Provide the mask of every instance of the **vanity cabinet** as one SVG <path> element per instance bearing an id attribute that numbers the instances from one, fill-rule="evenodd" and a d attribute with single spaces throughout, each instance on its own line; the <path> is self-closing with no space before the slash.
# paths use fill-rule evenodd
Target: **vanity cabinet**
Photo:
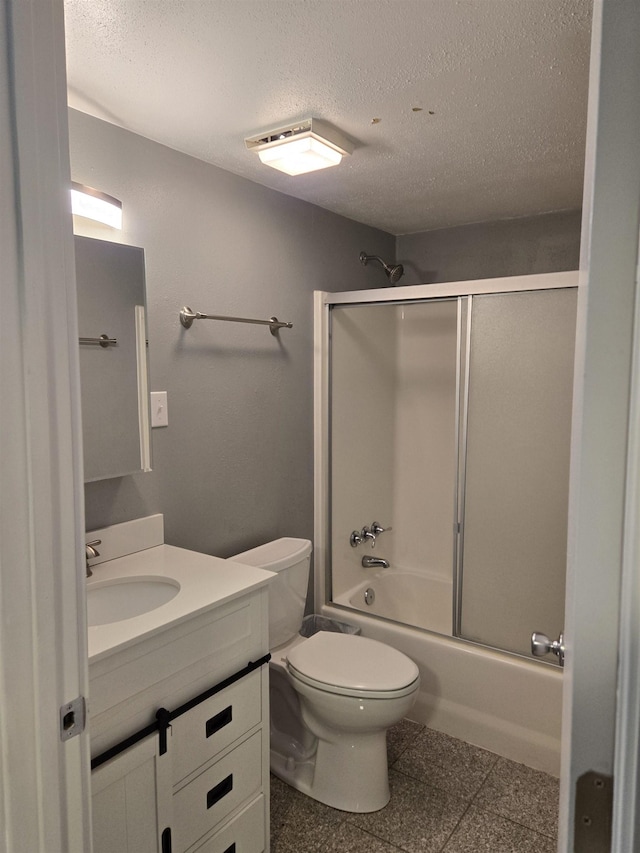
<path id="1" fill-rule="evenodd" d="M 173 720 L 166 733 L 166 743 L 157 733 L 147 737 L 95 769 L 92 775 L 94 853 L 184 853 L 198 850 L 225 853 L 261 853 L 265 850 L 266 798 L 264 793 L 263 732 L 263 682 L 267 677 L 267 668 L 263 666 Z"/>
<path id="2" fill-rule="evenodd" d="M 94 853 L 263 853 L 269 850 L 269 760 L 267 588 L 263 577 L 254 589 L 244 590 L 216 606 L 133 643 L 124 644 L 118 653 L 90 659 L 90 686 L 89 719 L 91 734 Z M 238 570 L 229 566 L 235 582 Z"/>

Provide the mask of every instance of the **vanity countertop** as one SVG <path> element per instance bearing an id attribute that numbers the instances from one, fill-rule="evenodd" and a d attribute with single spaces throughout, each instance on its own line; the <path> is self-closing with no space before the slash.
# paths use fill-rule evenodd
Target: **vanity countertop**
<path id="1" fill-rule="evenodd" d="M 88 628 L 88 645 L 90 665 L 166 629 L 267 585 L 274 576 L 272 572 L 169 545 L 162 544 L 104 562 L 93 567 L 93 575 L 87 582 L 87 588 L 120 579 L 145 577 L 166 578 L 178 582 L 180 589 L 173 599 L 150 611 L 134 617 Z"/>

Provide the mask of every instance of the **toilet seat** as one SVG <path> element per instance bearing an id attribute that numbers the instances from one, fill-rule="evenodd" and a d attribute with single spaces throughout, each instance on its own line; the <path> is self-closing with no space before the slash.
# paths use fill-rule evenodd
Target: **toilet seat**
<path id="1" fill-rule="evenodd" d="M 416 689 L 420 674 L 415 663 L 404 654 L 383 643 L 363 637 L 329 632 L 319 632 L 290 650 L 287 659 L 287 668 L 292 677 L 320 691 L 359 698 L 381 698 L 390 699 L 407 695 Z"/>

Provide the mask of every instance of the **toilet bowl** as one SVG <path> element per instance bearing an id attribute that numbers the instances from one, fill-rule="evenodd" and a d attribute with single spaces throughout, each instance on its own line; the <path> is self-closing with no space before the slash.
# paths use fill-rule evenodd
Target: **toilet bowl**
<path id="1" fill-rule="evenodd" d="M 237 555 L 229 559 L 278 572 L 269 589 L 271 661 L 270 665 L 271 771 L 297 789 L 317 800 L 338 809 L 351 812 L 371 812 L 384 807 L 389 799 L 388 773 L 386 751 L 386 731 L 409 711 L 416 697 L 420 682 L 418 668 L 407 656 L 385 644 L 359 636 L 321 631 L 308 638 L 298 635 L 304 613 L 311 547 L 309 540 L 281 539 Z"/>

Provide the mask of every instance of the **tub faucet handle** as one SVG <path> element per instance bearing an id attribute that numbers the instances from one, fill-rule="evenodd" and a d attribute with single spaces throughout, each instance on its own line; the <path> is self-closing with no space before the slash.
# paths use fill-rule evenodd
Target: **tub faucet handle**
<path id="1" fill-rule="evenodd" d="M 363 526 L 361 533 L 362 541 L 366 542 L 371 541 L 373 546 L 375 543 L 376 533 L 367 526 Z"/>
<path id="2" fill-rule="evenodd" d="M 349 540 L 351 547 L 357 547 L 363 541 L 360 532 L 355 529 L 351 534 Z"/>
<path id="3" fill-rule="evenodd" d="M 391 531 L 393 528 L 390 526 L 385 528 L 381 526 L 379 522 L 375 521 L 371 525 L 371 531 L 375 536 L 379 535 L 384 532 Z"/>

